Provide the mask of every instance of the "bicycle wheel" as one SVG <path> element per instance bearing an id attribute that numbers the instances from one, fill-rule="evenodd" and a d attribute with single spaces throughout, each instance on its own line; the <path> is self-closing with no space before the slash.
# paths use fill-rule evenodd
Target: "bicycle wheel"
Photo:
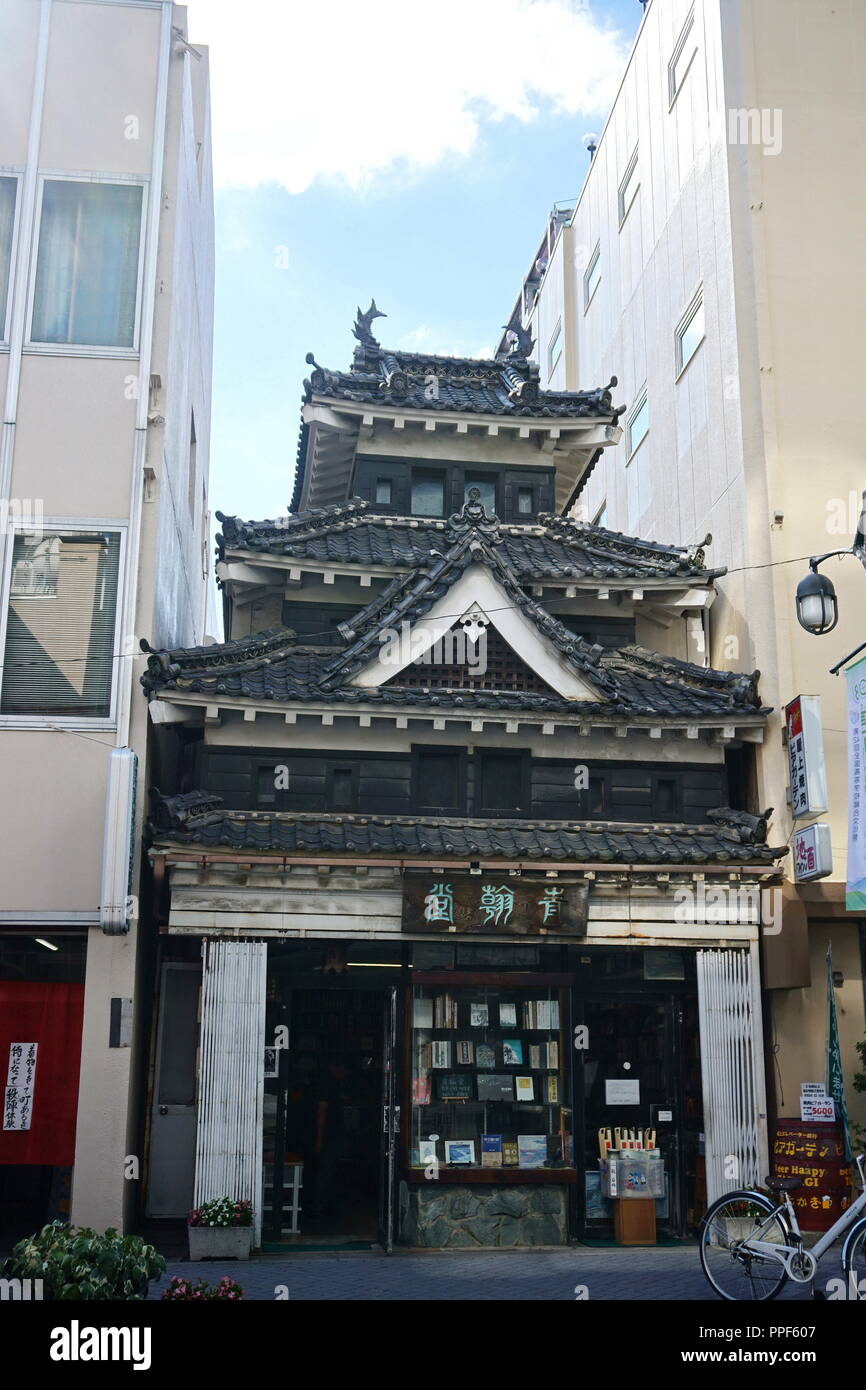
<path id="1" fill-rule="evenodd" d="M 846 1299 L 854 1301 L 866 1301 L 866 1219 L 862 1219 L 854 1226 L 846 1243 L 845 1250 L 847 1268 L 846 1275 L 847 1280 Z"/>
<path id="2" fill-rule="evenodd" d="M 770 1199 L 758 1193 L 738 1191 L 726 1194 L 711 1206 L 702 1220 L 699 1236 L 701 1265 L 708 1281 L 720 1297 L 729 1301 L 764 1301 L 774 1298 L 786 1283 L 787 1275 L 781 1265 L 770 1256 L 750 1252 L 742 1246 L 750 1236 L 775 1245 L 784 1246 L 788 1244 L 787 1222 L 777 1213 L 757 1237 L 758 1228 L 778 1209 Z"/>

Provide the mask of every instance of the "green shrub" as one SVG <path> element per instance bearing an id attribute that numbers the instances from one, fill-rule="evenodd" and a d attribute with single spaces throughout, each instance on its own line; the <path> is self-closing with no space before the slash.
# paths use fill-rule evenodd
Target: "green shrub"
<path id="1" fill-rule="evenodd" d="M 90 1228 L 72 1227 L 56 1222 L 42 1228 L 39 1232 L 18 1242 L 2 1267 L 5 1277 L 43 1279 L 43 1295 L 46 1300 L 142 1300 L 147 1297 L 149 1281 L 159 1278 L 165 1271 L 165 1261 L 154 1248 L 135 1235 L 122 1236 L 112 1228 L 100 1233 Z"/>

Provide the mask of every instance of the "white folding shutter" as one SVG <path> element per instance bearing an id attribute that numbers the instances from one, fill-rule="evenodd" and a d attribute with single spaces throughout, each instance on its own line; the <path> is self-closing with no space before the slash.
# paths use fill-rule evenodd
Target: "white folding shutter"
<path id="1" fill-rule="evenodd" d="M 194 1205 L 222 1196 L 254 1203 L 255 1243 L 260 1244 L 262 1180 L 262 1110 L 267 946 L 264 942 L 206 940 L 202 942 L 203 968 L 200 1044 L 198 1114 Z"/>
<path id="2" fill-rule="evenodd" d="M 761 1013 L 756 950 L 722 949 L 697 951 L 697 968 L 707 1190 L 709 1203 L 730 1189 L 762 1183 L 768 1171 L 765 1091 Z"/>

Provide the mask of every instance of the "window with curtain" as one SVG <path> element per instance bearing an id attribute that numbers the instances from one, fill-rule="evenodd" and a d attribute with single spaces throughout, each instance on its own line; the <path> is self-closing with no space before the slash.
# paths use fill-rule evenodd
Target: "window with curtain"
<path id="1" fill-rule="evenodd" d="M 3 665 L 0 674 L 0 710 L 1 714 L 94 717 L 110 716 L 120 545 L 120 533 L 86 534 L 59 532 L 34 539 L 25 535 L 15 536 Z"/>
<path id="2" fill-rule="evenodd" d="M 32 342 L 133 348 L 143 192 L 141 185 L 96 183 L 48 179 L 44 182 L 31 333 Z"/>
<path id="3" fill-rule="evenodd" d="M 17 188 L 17 178 L 0 176 L 0 339 L 5 339 L 9 292 L 13 233 Z"/>

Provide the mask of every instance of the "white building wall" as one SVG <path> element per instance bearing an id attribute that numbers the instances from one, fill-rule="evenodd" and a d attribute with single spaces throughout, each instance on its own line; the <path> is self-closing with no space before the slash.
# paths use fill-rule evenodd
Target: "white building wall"
<path id="1" fill-rule="evenodd" d="M 151 0 L 5 0 L 0 9 L 0 173 L 18 174 L 18 229 L 11 269 L 12 329 L 8 348 L 0 347 L 4 411 L 0 445 L 0 499 L 35 499 L 46 519 L 119 524 L 124 529 L 133 582 L 128 624 L 115 657 L 119 716 L 92 729 L 60 718 L 35 718 L 19 728 L 0 715 L 0 844 L 0 923 L 45 931 L 45 924 L 89 927 L 73 1220 L 98 1227 L 122 1224 L 135 1189 L 123 1174 L 133 1135 L 134 1048 L 108 1048 L 110 998 L 136 996 L 137 925 L 124 937 L 105 937 L 98 926 L 106 781 L 110 748 L 128 742 L 140 757 L 136 840 L 146 807 L 148 718 L 138 679 L 145 657 L 120 657 L 120 650 L 136 652 L 140 635 L 152 635 L 157 568 L 169 577 L 160 590 L 157 636 L 169 645 L 202 640 L 206 600 L 200 547 L 206 524 L 201 493 L 208 471 L 213 262 L 206 52 L 198 62 L 175 44 L 172 29 L 186 33 L 186 10 Z M 156 273 L 150 286 L 142 270 L 138 301 L 140 343 L 146 344 L 148 320 L 153 323 L 153 352 L 28 346 L 29 298 L 36 261 L 41 178 L 70 176 L 139 181 L 144 187 L 142 268 L 155 233 Z M 198 440 L 194 519 L 170 522 L 162 458 L 185 470 L 189 451 L 179 447 L 190 401 L 195 401 Z M 152 419 L 139 408 L 154 372 L 164 383 Z M 160 109 L 160 57 L 167 73 L 167 108 Z M 138 497 L 142 497 L 140 550 L 133 547 Z M 159 151 L 165 156 L 157 187 L 149 187 Z M 11 544 L 11 535 L 0 532 L 0 562 Z M 138 1039 L 146 1013 L 134 1000 Z M 153 228 L 148 227 L 148 208 L 159 213 Z M 179 497 L 187 509 L 186 474 Z M 0 607 L 9 601 L 4 580 Z"/>
<path id="2" fill-rule="evenodd" d="M 629 462 L 628 437 L 601 457 L 585 490 L 581 513 L 590 520 L 607 503 L 606 526 L 684 545 L 713 534 L 707 561 L 728 568 L 712 612 L 707 657 L 714 667 L 761 670 L 761 696 L 775 710 L 757 758 L 758 800 L 775 808 L 774 841 L 782 843 L 793 828 L 787 809 L 787 761 L 781 738 L 781 707 L 798 692 L 821 695 L 834 859 L 833 879 L 844 879 L 847 827 L 846 709 L 843 684 L 827 668 L 863 640 L 863 573 L 853 559 L 829 566 L 840 602 L 840 623 L 830 639 L 816 639 L 797 627 L 793 596 L 809 555 L 850 545 L 865 479 L 862 441 L 863 322 L 866 309 L 866 181 L 861 177 L 866 141 L 866 6 L 827 0 L 700 0 L 694 7 L 695 56 L 671 105 L 667 67 L 689 11 L 687 0 L 652 0 L 573 216 L 574 291 L 564 302 L 577 370 L 571 387 L 593 387 L 617 375 L 616 401 L 632 407 L 646 381 L 650 431 Z M 705 308 L 705 340 L 677 379 L 674 334 L 681 315 L 701 284 Z M 790 1036 L 790 1064 L 802 1070 L 801 1000 L 791 990 L 775 996 L 781 1037 Z M 618 224 L 618 188 L 637 138 L 641 187 L 622 228 Z M 582 272 L 597 243 L 601 249 L 602 279 L 585 311 Z M 755 134 L 748 144 L 729 138 L 730 111 L 754 111 Z M 861 987 L 850 1027 L 845 1067 L 854 1070 L 853 1040 L 865 1030 Z M 550 318 L 556 284 L 546 279 L 534 316 Z M 834 927 L 838 948 L 854 958 L 847 943 L 856 923 L 843 919 Z M 818 1075 L 822 1040 L 817 1031 L 806 1050 Z"/>

